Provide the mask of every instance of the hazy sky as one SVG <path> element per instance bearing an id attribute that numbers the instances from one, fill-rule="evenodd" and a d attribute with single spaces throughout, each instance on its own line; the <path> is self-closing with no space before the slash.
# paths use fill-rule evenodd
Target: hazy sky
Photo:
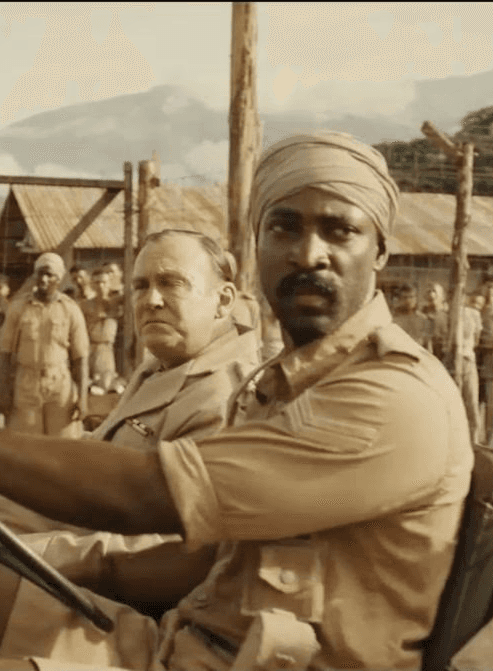
<path id="1" fill-rule="evenodd" d="M 0 4 L 0 61 L 0 127 L 44 110 L 80 102 L 144 90 L 160 84 L 179 84 L 216 109 L 228 109 L 231 18 L 231 3 L 192 3 L 100 2 L 86 3 L 4 2 Z M 415 79 L 440 78 L 455 74 L 469 74 L 493 68 L 493 3 L 357 3 L 281 3 L 258 3 L 258 90 L 260 111 L 308 109 L 314 111 L 396 114 L 413 98 Z"/>

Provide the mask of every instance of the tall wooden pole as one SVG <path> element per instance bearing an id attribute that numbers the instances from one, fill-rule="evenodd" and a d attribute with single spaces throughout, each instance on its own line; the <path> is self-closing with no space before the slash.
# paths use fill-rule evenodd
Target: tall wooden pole
<path id="1" fill-rule="evenodd" d="M 148 232 L 149 224 L 149 208 L 148 206 L 150 183 L 152 172 L 151 160 L 144 160 L 139 162 L 138 167 L 138 214 L 137 237 L 137 247 L 139 251 Z"/>
<path id="2" fill-rule="evenodd" d="M 450 276 L 450 284 L 452 288 L 449 317 L 449 328 L 447 348 L 454 378 L 460 390 L 462 386 L 462 340 L 463 336 L 462 317 L 465 290 L 469 265 L 467 257 L 467 234 L 471 216 L 473 181 L 474 146 L 471 142 L 458 145 L 428 122 L 424 122 L 421 130 L 436 146 L 455 159 L 458 171 L 458 183 L 456 199 L 456 212 L 451 250 L 452 258 L 452 264 Z"/>
<path id="3" fill-rule="evenodd" d="M 124 165 L 124 304 L 123 327 L 124 351 L 124 375 L 128 380 L 134 367 L 133 362 L 132 348 L 133 338 L 133 318 L 131 296 L 131 281 L 133 266 L 133 209 L 132 178 L 132 162 L 125 162 Z"/>
<path id="4" fill-rule="evenodd" d="M 248 223 L 248 204 L 255 162 L 260 148 L 260 128 L 257 111 L 256 68 L 257 16 L 256 4 L 252 2 L 232 2 L 231 78 L 230 83 L 229 133 L 228 215 L 229 225 L 229 246 L 236 259 L 238 267 L 237 287 L 243 291 L 251 291 L 255 285 L 255 257 L 253 233 Z"/>
<path id="5" fill-rule="evenodd" d="M 452 252 L 451 284 L 453 291 L 449 319 L 449 350 L 453 358 L 453 364 L 454 378 L 458 386 L 462 388 L 462 358 L 461 354 L 463 334 L 462 323 L 462 310 L 469 266 L 467 255 L 467 231 L 471 216 L 471 209 L 473 182 L 473 167 L 474 147 L 473 143 L 464 143 L 458 159 L 458 183 Z"/>

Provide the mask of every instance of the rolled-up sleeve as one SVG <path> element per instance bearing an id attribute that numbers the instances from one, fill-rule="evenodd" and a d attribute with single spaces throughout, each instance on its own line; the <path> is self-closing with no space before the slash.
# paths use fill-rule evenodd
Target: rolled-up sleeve
<path id="1" fill-rule="evenodd" d="M 258 540 L 290 537 L 375 518 L 417 503 L 437 494 L 445 481 L 450 458 L 451 431 L 460 431 L 453 439 L 464 442 L 464 459 L 471 459 L 463 408 L 458 396 L 455 408 L 450 408 L 450 402 L 418 379 L 388 370 L 380 372 L 377 384 L 371 374 L 309 389 L 269 419 L 230 429 L 196 444 L 190 440 L 161 444 L 162 465 L 176 506 L 181 516 L 188 544 L 192 547 L 220 540 Z M 463 481 L 454 494 L 458 499 L 467 493 L 469 482 L 466 468 Z"/>

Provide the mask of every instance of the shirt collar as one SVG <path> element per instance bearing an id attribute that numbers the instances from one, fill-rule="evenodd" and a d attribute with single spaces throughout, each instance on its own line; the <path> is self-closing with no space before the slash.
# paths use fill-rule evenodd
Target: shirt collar
<path id="1" fill-rule="evenodd" d="M 396 325 L 392 324 L 392 317 L 382 292 L 377 291 L 373 299 L 352 316 L 334 333 L 287 353 L 282 353 L 270 362 L 274 368 L 273 375 L 277 378 L 280 370 L 289 389 L 288 394 L 292 397 L 297 395 L 303 390 L 332 371 L 338 365 L 347 359 L 348 355 L 361 343 L 366 340 L 376 345 L 377 355 L 381 357 L 390 352 L 401 352 L 417 359 L 421 357 L 420 346 Z M 264 382 L 269 388 L 273 382 L 268 374 Z M 263 378 L 256 387 L 261 391 Z"/>
<path id="2" fill-rule="evenodd" d="M 213 372 L 224 365 L 227 362 L 238 358 L 239 354 L 247 347 L 246 340 L 252 339 L 252 346 L 254 346 L 255 332 L 251 329 L 239 336 L 237 329 L 233 323 L 230 329 L 225 333 L 215 339 L 195 358 L 186 362 L 180 366 L 184 374 L 188 376 L 197 375 Z M 147 374 L 166 371 L 170 369 L 160 363 L 157 358 L 148 365 Z"/>
<path id="3" fill-rule="evenodd" d="M 48 305 L 57 301 L 61 300 L 62 293 L 58 290 L 55 292 L 53 296 L 53 300 L 46 303 L 43 301 L 39 300 L 36 294 L 36 293 L 34 288 L 31 294 L 30 301 L 36 303 L 43 305 Z"/>

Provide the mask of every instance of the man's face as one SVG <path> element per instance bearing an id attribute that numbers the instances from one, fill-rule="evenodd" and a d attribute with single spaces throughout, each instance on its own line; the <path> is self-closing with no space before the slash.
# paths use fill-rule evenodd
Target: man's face
<path id="1" fill-rule="evenodd" d="M 439 293 L 436 288 L 436 287 L 432 285 L 427 290 L 427 300 L 429 305 L 433 307 L 438 307 L 441 301 L 440 298 Z"/>
<path id="2" fill-rule="evenodd" d="M 417 297 L 416 292 L 412 291 L 407 292 L 403 292 L 401 295 L 400 300 L 401 309 L 406 312 L 412 312 L 416 309 L 417 305 Z"/>
<path id="3" fill-rule="evenodd" d="M 60 286 L 61 280 L 57 274 L 53 272 L 50 266 L 41 266 L 36 271 L 36 279 L 37 297 L 44 301 L 48 300 L 53 296 Z"/>
<path id="4" fill-rule="evenodd" d="M 107 272 L 94 275 L 92 279 L 92 285 L 96 293 L 99 298 L 107 298 L 109 294 L 110 290 L 110 278 Z"/>
<path id="5" fill-rule="evenodd" d="M 82 269 L 78 271 L 75 271 L 77 272 L 71 274 L 72 279 L 73 281 L 78 287 L 82 289 L 87 283 L 88 279 L 87 273 L 83 270 Z"/>
<path id="6" fill-rule="evenodd" d="M 175 235 L 146 245 L 136 259 L 132 279 L 134 312 L 136 328 L 143 344 L 164 363 L 171 366 L 178 365 L 193 358 L 214 339 L 219 298 L 218 293 L 221 282 L 213 270 L 210 257 L 197 240 L 185 235 Z"/>
<path id="7" fill-rule="evenodd" d="M 375 286 L 375 272 L 385 265 L 386 255 L 379 252 L 377 230 L 370 218 L 359 208 L 317 189 L 306 187 L 301 191 L 276 203 L 268 209 L 260 223 L 258 250 L 260 277 L 264 293 L 278 319 L 297 346 L 332 333 L 363 306 L 372 297 Z"/>
<path id="8" fill-rule="evenodd" d="M 122 277 L 122 272 L 118 264 L 112 263 L 104 266 L 104 270 L 108 273 L 109 277 L 110 288 L 113 290 L 120 290 L 122 282 L 121 283 Z"/>

